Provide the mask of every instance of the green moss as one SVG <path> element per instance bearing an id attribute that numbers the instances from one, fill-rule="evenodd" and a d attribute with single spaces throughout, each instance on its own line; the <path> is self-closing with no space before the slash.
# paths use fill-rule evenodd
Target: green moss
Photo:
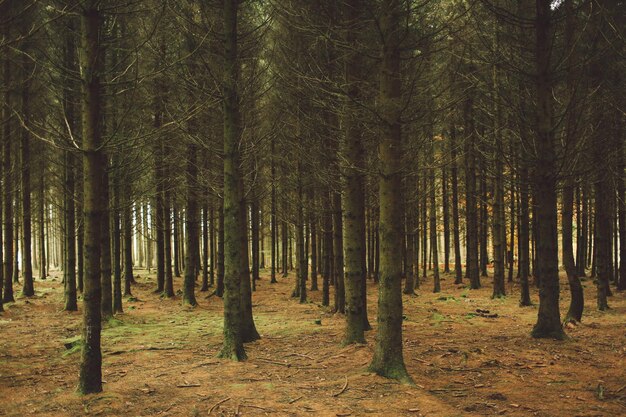
<path id="1" fill-rule="evenodd" d="M 68 356 L 80 351 L 83 345 L 83 341 L 81 336 L 74 336 L 74 337 L 63 340 L 63 343 L 66 349 L 61 356 Z"/>

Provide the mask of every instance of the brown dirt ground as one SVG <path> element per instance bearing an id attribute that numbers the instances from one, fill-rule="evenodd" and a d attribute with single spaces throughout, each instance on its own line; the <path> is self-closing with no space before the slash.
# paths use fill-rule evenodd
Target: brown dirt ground
<path id="1" fill-rule="evenodd" d="M 518 308 L 519 288 L 508 285 L 509 298 L 491 301 L 490 279 L 483 279 L 484 289 L 473 291 L 454 285 L 452 277 L 444 275 L 442 293 L 431 294 L 432 282 L 423 283 L 418 297 L 405 296 L 404 356 L 416 387 L 401 385 L 366 372 L 371 357 L 375 332 L 368 332 L 367 345 L 341 347 L 344 319 L 320 306 L 321 292 L 309 292 L 311 303 L 301 305 L 290 297 L 293 277 L 283 278 L 274 286 L 264 275 L 253 298 L 255 318 L 262 340 L 246 345 L 248 361 L 237 363 L 215 359 L 221 343 L 221 300 L 198 292 L 200 305 L 195 309 L 183 308 L 179 299 L 162 299 L 152 293 L 155 277 L 139 270 L 138 285 L 134 286 L 135 301 L 124 300 L 125 313 L 106 324 L 103 334 L 104 393 L 81 397 L 75 393 L 80 352 L 65 349 L 64 343 L 80 334 L 81 313 L 62 312 L 62 286 L 58 278 L 36 283 L 37 296 L 4 306 L 7 311 L 0 316 L 0 415 L 13 416 L 187 416 L 191 415 L 240 416 L 468 416 L 502 415 L 511 416 L 626 416 L 625 340 L 626 298 L 624 293 L 610 297 L 610 312 L 595 311 L 595 289 L 591 281 L 585 281 L 586 309 L 582 324 L 568 330 L 570 341 L 534 340 L 528 336 L 537 314 L 537 307 Z M 376 287 L 369 286 L 369 320 L 375 322 Z M 562 312 L 566 310 L 569 297 L 565 282 L 562 289 Z M 476 309 L 488 310 L 498 318 L 475 316 Z"/>

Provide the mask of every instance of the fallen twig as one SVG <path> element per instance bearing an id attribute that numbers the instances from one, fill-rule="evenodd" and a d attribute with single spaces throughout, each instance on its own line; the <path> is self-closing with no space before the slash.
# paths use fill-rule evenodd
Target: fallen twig
<path id="1" fill-rule="evenodd" d="M 296 398 L 291 400 L 287 403 L 292 404 L 294 403 L 304 397 L 302 396 L 300 396 Z"/>
<path id="2" fill-rule="evenodd" d="M 179 384 L 175 386 L 178 388 L 185 388 L 198 387 L 202 386 L 199 384 Z"/>
<path id="3" fill-rule="evenodd" d="M 263 361 L 265 362 L 283 366 L 287 367 L 291 367 L 291 364 L 281 362 L 263 358 L 257 358 L 257 360 Z"/>
<path id="4" fill-rule="evenodd" d="M 214 409 L 223 403 L 231 399 L 232 398 L 228 397 L 224 399 L 219 401 L 210 408 L 208 412 L 208 415 L 210 415 Z"/>
<path id="5" fill-rule="evenodd" d="M 343 393 L 347 389 L 348 385 L 348 378 L 346 374 L 345 378 L 345 382 L 341 390 L 337 393 L 332 395 L 333 397 L 337 397 Z"/>
<path id="6" fill-rule="evenodd" d="M 263 407 L 250 404 L 241 404 L 241 407 L 253 408 L 258 409 L 265 411 L 274 411 L 271 409 L 265 408 Z"/>

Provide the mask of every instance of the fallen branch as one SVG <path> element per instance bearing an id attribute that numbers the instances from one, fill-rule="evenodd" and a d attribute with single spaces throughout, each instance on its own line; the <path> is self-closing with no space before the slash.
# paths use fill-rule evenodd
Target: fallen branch
<path id="1" fill-rule="evenodd" d="M 345 382 L 341 390 L 337 393 L 332 395 L 333 397 L 337 397 L 343 393 L 347 389 L 348 385 L 348 378 L 346 374 L 345 378 Z"/>
<path id="2" fill-rule="evenodd" d="M 303 357 L 312 360 L 314 360 L 314 358 L 310 356 L 305 354 L 294 353 L 290 353 L 284 356 L 286 357 L 290 357 L 294 356 Z"/>
<path id="3" fill-rule="evenodd" d="M 265 411 L 272 411 L 274 410 L 270 409 L 254 405 L 250 404 L 241 404 L 241 407 L 253 408 L 258 409 Z"/>
<path id="4" fill-rule="evenodd" d="M 281 362 L 263 358 L 257 358 L 257 360 L 263 361 L 265 362 L 283 366 L 287 367 L 291 367 L 291 364 Z"/>
<path id="5" fill-rule="evenodd" d="M 210 408 L 208 412 L 208 415 L 210 415 L 214 409 L 223 403 L 231 399 L 232 398 L 228 397 L 224 399 L 219 401 Z"/>
<path id="6" fill-rule="evenodd" d="M 199 384 L 180 384 L 175 386 L 178 388 L 185 388 L 198 387 L 202 386 Z"/>
<path id="7" fill-rule="evenodd" d="M 300 396 L 296 398 L 291 400 L 287 403 L 292 404 L 294 403 L 304 397 L 302 396 Z"/>

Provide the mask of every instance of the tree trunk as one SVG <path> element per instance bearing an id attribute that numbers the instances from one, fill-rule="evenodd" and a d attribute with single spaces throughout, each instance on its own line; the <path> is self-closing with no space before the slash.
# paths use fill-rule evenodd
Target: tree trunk
<path id="1" fill-rule="evenodd" d="M 459 213 L 458 190 L 457 159 L 456 131 L 456 127 L 453 122 L 450 134 L 450 153 L 452 161 L 451 162 L 452 204 L 453 230 L 454 247 L 455 257 L 455 284 L 461 284 L 463 275 L 462 270 L 460 243 L 460 220 Z"/>
<path id="2" fill-rule="evenodd" d="M 3 303 L 15 302 L 13 291 L 13 276 L 14 250 L 13 211 L 13 177 L 12 173 L 13 169 L 12 165 L 11 144 L 11 126 L 14 124 L 10 118 L 5 124 L 5 130 L 3 146 L 3 156 L 4 196 L 3 201 L 4 257 L 3 272 L 4 284 Z M 5 62 L 5 78 L 8 65 Z"/>
<path id="3" fill-rule="evenodd" d="M 198 171 L 196 157 L 198 150 L 197 146 L 191 143 L 187 145 L 186 172 L 186 215 L 185 224 L 186 232 L 185 236 L 186 242 L 185 263 L 183 293 L 183 305 L 197 306 L 197 302 L 195 296 L 196 267 L 196 259 L 197 249 L 199 238 L 199 221 L 197 189 L 197 181 Z"/>
<path id="4" fill-rule="evenodd" d="M 223 88 L 224 140 L 223 157 L 224 241 L 224 342 L 219 356 L 237 361 L 244 360 L 246 356 L 243 343 L 243 334 L 242 275 L 248 272 L 242 270 L 242 259 L 246 254 L 242 253 L 242 242 L 245 237 L 245 212 L 241 214 L 243 197 L 239 148 L 241 136 L 238 89 L 239 69 L 237 31 L 238 0 L 225 0 L 223 4 L 224 20 L 224 71 Z"/>
<path id="5" fill-rule="evenodd" d="M 131 285 L 133 282 L 133 269 L 132 246 L 132 236 L 133 232 L 132 223 L 131 185 L 126 178 L 124 181 L 124 203 L 122 215 L 122 222 L 124 242 L 124 292 L 124 296 L 132 296 Z M 144 233 L 147 233 L 147 228 L 143 227 Z M 141 205 L 136 205 L 137 209 L 139 209 Z M 144 226 L 147 224 L 144 220 Z"/>
<path id="6" fill-rule="evenodd" d="M 540 278 L 540 302 L 537 322 L 532 331 L 532 336 L 536 338 L 549 338 L 564 339 L 564 333 L 560 322 L 557 229 L 556 166 L 556 156 L 552 120 L 553 115 L 552 72 L 550 64 L 551 36 L 550 0 L 537 0 L 535 28 L 536 32 L 536 112 L 535 141 L 536 153 L 533 177 L 533 202 L 537 213 L 536 258 L 537 273 Z"/>
<path id="7" fill-rule="evenodd" d="M 101 243 L 101 295 L 102 299 L 101 308 L 103 321 L 109 318 L 113 315 L 113 303 L 112 272 L 111 240 L 110 217 L 110 203 L 109 178 L 107 164 L 105 160 L 105 169 L 102 176 L 103 186 L 102 190 L 103 196 L 102 196 L 104 215 L 100 230 Z"/>
<path id="8" fill-rule="evenodd" d="M 181 246 L 179 228 L 179 220 L 180 212 L 175 205 L 172 207 L 173 217 L 173 273 L 175 277 L 181 277 L 181 264 L 180 260 L 181 256 Z"/>
<path id="9" fill-rule="evenodd" d="M 505 296 L 505 261 L 506 239 L 506 226 L 504 202 L 504 153 L 501 126 L 502 124 L 502 116 L 500 98 L 498 89 L 500 89 L 498 69 L 494 64 L 493 70 L 494 108 L 494 137 L 495 141 L 494 158 L 494 186 L 492 222 L 493 230 L 493 248 L 494 266 L 493 289 L 492 298 L 500 298 Z M 496 36 L 495 47 L 497 51 L 499 42 Z"/>
<path id="10" fill-rule="evenodd" d="M 32 249 L 31 240 L 32 236 L 31 213 L 31 154 L 30 150 L 31 142 L 31 134 L 29 128 L 23 128 L 20 143 L 21 156 L 20 160 L 21 168 L 21 181 L 22 251 L 22 270 L 23 282 L 22 295 L 28 297 L 35 296 L 34 288 L 32 266 Z M 30 123 L 31 113 L 33 109 L 31 107 L 31 83 L 30 78 L 32 70 L 32 63 L 26 67 L 25 81 L 22 87 L 22 111 L 23 123 L 27 125 Z M 26 46 L 30 44 L 30 40 L 27 40 L 26 44 L 22 46 L 27 50 L 32 49 Z M 25 20 L 29 20 L 26 16 L 30 16 L 31 13 L 27 12 L 25 14 Z M 75 291 L 75 280 L 74 282 L 74 293 Z"/>
<path id="11" fill-rule="evenodd" d="M 470 282 L 470 289 L 477 289 L 481 287 L 479 272 L 478 245 L 478 223 L 477 214 L 476 191 L 475 137 L 473 117 L 473 100 L 470 94 L 466 100 L 464 105 L 465 141 L 465 177 L 466 199 L 466 246 L 466 274 Z"/>
<path id="12" fill-rule="evenodd" d="M 113 270 L 113 313 L 123 313 L 122 300 L 122 252 L 121 228 L 120 221 L 121 221 L 120 210 L 121 196 L 120 173 L 116 172 L 113 181 L 113 206 L 111 211 L 112 235 Z"/>
<path id="13" fill-rule="evenodd" d="M 448 181 L 448 170 L 445 164 L 442 167 L 442 194 L 444 237 L 444 273 L 450 273 L 450 233 L 449 210 Z"/>
<path id="14" fill-rule="evenodd" d="M 429 212 L 430 216 L 430 242 L 433 265 L 433 272 L 434 282 L 433 292 L 437 293 L 441 291 L 438 250 L 437 239 L 437 216 L 436 195 L 435 168 L 429 168 L 429 186 L 430 208 Z M 435 141 L 433 129 L 433 123 L 432 120 L 429 124 L 429 128 L 428 133 L 430 142 L 430 157 L 431 161 L 435 161 Z"/>
<path id="15" fill-rule="evenodd" d="M 335 287 L 334 298 L 334 312 L 344 314 L 345 312 L 344 262 L 343 241 L 343 226 L 341 196 L 340 193 L 333 193 L 333 242 L 334 264 Z"/>
<path id="16" fill-rule="evenodd" d="M 373 359 L 368 369 L 382 376 L 397 379 L 406 383 L 412 382 L 404 364 L 402 349 L 403 345 L 402 334 L 402 246 L 404 229 L 402 207 L 401 172 L 397 169 L 401 164 L 401 135 L 400 112 L 401 88 L 400 55 L 403 6 L 399 0 L 385 0 L 383 4 L 380 29 L 384 39 L 380 77 L 380 93 L 379 97 L 382 121 L 382 133 L 378 148 L 380 163 L 379 187 L 381 250 L 381 272 L 378 305 L 378 327 Z"/>
<path id="17" fill-rule="evenodd" d="M 100 77 L 103 68 L 104 52 L 101 42 L 101 36 L 104 19 L 99 9 L 99 1 L 89 0 L 83 4 L 81 19 L 81 72 L 83 88 L 82 92 L 82 106 L 84 191 L 85 247 L 85 274 L 83 300 L 83 342 L 78 390 L 82 394 L 102 392 L 102 357 L 100 347 L 101 319 L 101 270 L 102 226 L 106 221 L 106 198 L 104 177 L 106 169 L 106 156 L 102 147 L 102 105 Z"/>
<path id="18" fill-rule="evenodd" d="M 571 295 L 570 304 L 564 322 L 572 321 L 577 322 L 581 321 L 584 305 L 584 295 L 582 286 L 578 276 L 574 258 L 573 245 L 573 219 L 574 197 L 574 172 L 566 172 L 567 177 L 563 186 L 562 199 L 562 250 L 563 262 L 567 276 Z M 574 71 L 574 28 L 575 17 L 573 13 L 573 5 L 571 0 L 567 0 L 564 6 L 566 10 L 566 27 L 565 40 L 568 51 L 568 59 L 567 82 L 570 110 L 566 116 L 565 137 L 566 149 L 574 149 L 576 140 L 575 131 L 576 118 L 573 110 L 576 106 L 576 75 Z"/>
<path id="19" fill-rule="evenodd" d="M 202 285 L 200 291 L 204 292 L 208 291 L 209 285 L 209 247 L 211 243 L 209 239 L 209 230 L 208 232 L 209 223 L 208 194 L 205 190 L 203 197 L 202 210 L 202 257 Z"/>
<path id="20" fill-rule="evenodd" d="M 171 204 L 172 200 L 171 192 L 169 189 L 169 184 L 164 194 L 163 209 L 162 217 L 163 217 L 164 251 L 164 270 L 165 274 L 164 289 L 162 294 L 164 297 L 171 298 L 175 296 L 173 285 L 172 254 L 172 209 Z"/>
<path id="21" fill-rule="evenodd" d="M 217 251 L 217 273 L 216 294 L 218 297 L 222 297 L 224 293 L 225 256 L 224 249 L 225 251 L 224 241 L 225 237 L 224 228 L 225 223 L 224 218 L 224 203 L 223 199 L 220 199 L 220 206 L 218 216 Z"/>
<path id="22" fill-rule="evenodd" d="M 363 304 L 364 281 L 366 276 L 366 267 L 363 255 L 365 248 L 365 183 L 363 174 L 365 166 L 365 150 L 361 138 L 362 134 L 357 103 L 362 95 L 360 90 L 358 70 L 363 64 L 359 52 L 352 50 L 345 56 L 344 77 L 347 88 L 347 97 L 344 103 L 344 135 L 341 144 L 343 160 L 342 179 L 343 190 L 341 197 L 343 212 L 343 242 L 345 269 L 345 300 L 346 326 L 343 344 L 365 343 L 364 333 L 366 321 L 366 311 Z M 361 0 L 351 0 L 344 5 L 347 28 L 345 38 L 347 45 L 357 45 L 359 37 L 359 24 L 363 6 Z"/>

